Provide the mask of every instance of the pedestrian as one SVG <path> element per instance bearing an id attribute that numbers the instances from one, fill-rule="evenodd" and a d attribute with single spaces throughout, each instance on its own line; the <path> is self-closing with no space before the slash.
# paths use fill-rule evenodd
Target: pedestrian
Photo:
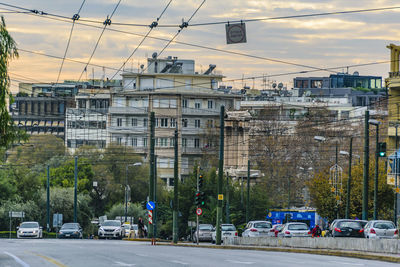
<path id="1" fill-rule="evenodd" d="M 144 225 L 143 220 L 141 217 L 139 217 L 138 222 L 138 232 L 139 238 L 143 238 L 145 233 Z"/>
<path id="2" fill-rule="evenodd" d="M 317 223 L 314 228 L 312 230 L 312 237 L 320 237 L 321 235 L 321 231 L 322 233 L 321 229 Z"/>

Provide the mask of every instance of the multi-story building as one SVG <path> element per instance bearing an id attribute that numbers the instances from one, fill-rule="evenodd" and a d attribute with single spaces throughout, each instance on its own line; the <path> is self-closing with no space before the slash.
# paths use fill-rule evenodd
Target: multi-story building
<path id="1" fill-rule="evenodd" d="M 209 149 L 212 144 L 208 139 L 207 134 L 219 124 L 220 107 L 224 105 L 227 111 L 238 109 L 240 104 L 240 96 L 224 93 L 217 90 L 219 82 L 223 79 L 222 75 L 214 73 L 215 65 L 210 65 L 209 69 L 203 73 L 195 72 L 195 64 L 193 60 L 182 60 L 170 57 L 166 58 L 159 58 L 155 56 L 148 59 L 147 72 L 127 72 L 122 73 L 123 81 L 123 87 L 112 89 L 107 128 L 108 143 L 115 143 L 132 147 L 146 158 L 149 152 L 149 121 L 151 112 L 155 112 L 155 140 L 157 160 L 158 174 L 169 186 L 173 186 L 174 144 L 174 130 L 178 129 L 179 139 L 179 172 L 182 179 L 192 171 L 194 165 L 199 162 L 204 150 Z"/>

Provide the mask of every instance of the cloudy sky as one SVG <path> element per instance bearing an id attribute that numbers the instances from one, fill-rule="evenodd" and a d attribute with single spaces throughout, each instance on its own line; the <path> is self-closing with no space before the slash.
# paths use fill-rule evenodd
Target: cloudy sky
<path id="1" fill-rule="evenodd" d="M 240 88 L 243 84 L 241 78 L 267 76 L 266 81 L 284 82 L 290 89 L 294 76 L 327 76 L 332 72 L 322 71 L 303 73 L 310 70 L 307 66 L 318 68 L 328 68 L 348 66 L 389 60 L 389 51 L 385 46 L 391 43 L 400 44 L 399 9 L 339 15 L 246 22 L 247 44 L 226 45 L 225 25 L 192 26 L 182 30 L 176 39 L 177 41 L 246 54 L 260 57 L 259 59 L 175 43 L 171 43 L 162 55 L 196 60 L 197 71 L 205 71 L 209 64 L 216 64 L 219 71 L 226 76 L 227 84 Z M 21 50 L 19 59 L 13 61 L 10 67 L 10 75 L 14 82 L 12 90 L 16 89 L 15 81 L 38 82 L 56 82 L 62 60 L 24 52 L 22 49 L 62 57 L 65 51 L 72 24 L 67 22 L 51 20 L 43 16 L 8 13 L 12 8 L 0 5 L 0 13 L 4 16 L 8 29 Z M 389 0 L 234 0 L 215 1 L 207 0 L 190 22 L 197 23 L 288 16 L 317 13 L 400 6 L 399 1 Z M 122 64 L 135 49 L 149 28 L 145 27 L 124 26 L 112 24 L 108 27 L 122 32 L 105 30 L 91 62 L 99 66 L 89 66 L 82 78 L 91 77 L 94 70 L 95 78 L 101 78 L 105 67 L 105 77 L 111 78 Z M 159 15 L 170 0 L 122 0 L 112 19 L 112 23 L 151 24 Z M 79 24 L 75 25 L 67 58 L 78 61 L 87 62 L 102 31 L 102 24 L 84 23 L 98 28 Z M 0 2 L 69 17 L 76 14 L 83 0 L 6 0 Z M 176 25 L 189 18 L 204 0 L 173 0 L 159 23 Z M 112 12 L 119 0 L 86 0 L 80 13 L 81 19 L 104 21 Z M 127 64 L 128 68 L 136 68 L 155 52 L 161 52 L 167 41 L 147 38 Z M 389 70 L 389 63 L 358 67 L 350 67 L 349 72 L 357 71 L 362 75 L 378 75 L 386 77 Z M 84 64 L 66 61 L 60 79 L 78 79 L 84 68 Z M 167 28 L 158 27 L 150 33 L 150 37 L 171 39 L 179 28 L 175 27 Z M 250 86 L 261 87 L 262 79 L 251 79 L 243 81 Z M 271 59 L 303 65 L 296 66 L 266 60 Z"/>

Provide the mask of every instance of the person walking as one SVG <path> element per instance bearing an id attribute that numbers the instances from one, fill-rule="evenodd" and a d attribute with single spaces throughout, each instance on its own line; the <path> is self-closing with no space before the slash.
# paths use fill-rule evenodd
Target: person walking
<path id="1" fill-rule="evenodd" d="M 144 225 L 143 220 L 141 217 L 139 217 L 138 222 L 138 232 L 139 238 L 143 238 L 145 233 Z"/>
<path id="2" fill-rule="evenodd" d="M 314 228 L 312 230 L 312 237 L 320 237 L 322 232 L 321 229 L 317 223 Z"/>

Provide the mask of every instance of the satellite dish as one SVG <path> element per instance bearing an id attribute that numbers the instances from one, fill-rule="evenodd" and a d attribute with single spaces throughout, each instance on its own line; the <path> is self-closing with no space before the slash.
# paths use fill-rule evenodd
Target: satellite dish
<path id="1" fill-rule="evenodd" d="M 155 59 L 156 59 L 158 55 L 157 52 L 155 52 L 152 54 L 152 58 Z"/>
<path id="2" fill-rule="evenodd" d="M 283 87 L 283 83 L 279 83 L 278 86 L 279 89 L 282 89 Z"/>
<path id="3" fill-rule="evenodd" d="M 274 89 L 276 88 L 277 84 L 275 83 L 273 83 L 272 86 Z"/>
<path id="4" fill-rule="evenodd" d="M 144 65 L 143 64 L 139 66 L 141 67 L 139 68 L 144 69 Z"/>

